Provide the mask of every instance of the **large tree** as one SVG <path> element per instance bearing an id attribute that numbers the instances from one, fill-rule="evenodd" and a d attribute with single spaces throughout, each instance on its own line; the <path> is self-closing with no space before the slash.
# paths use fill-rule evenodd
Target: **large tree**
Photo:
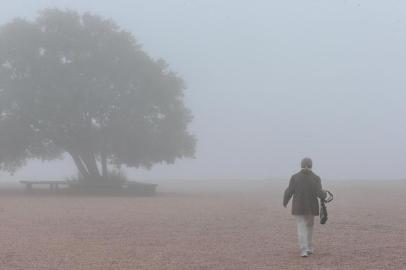
<path id="1" fill-rule="evenodd" d="M 109 166 L 148 167 L 161 162 L 172 163 L 178 158 L 194 156 L 195 138 L 186 130 L 192 116 L 183 103 L 184 85 L 182 79 L 170 70 L 163 60 L 154 60 L 144 52 L 131 33 L 122 30 L 113 22 L 88 13 L 82 14 L 73 11 L 43 10 L 35 21 L 16 19 L 0 28 L 0 169 L 13 172 L 31 159 L 51 160 L 60 157 L 66 152 L 71 156 L 84 179 L 93 180 L 107 178 Z"/>

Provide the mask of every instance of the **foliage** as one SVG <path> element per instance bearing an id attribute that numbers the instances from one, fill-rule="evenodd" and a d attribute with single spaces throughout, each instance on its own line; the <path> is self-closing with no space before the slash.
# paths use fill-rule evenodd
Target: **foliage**
<path id="1" fill-rule="evenodd" d="M 162 60 L 154 60 L 145 53 L 132 34 L 122 30 L 113 22 L 88 13 L 80 14 L 73 11 L 63 11 L 55 9 L 49 9 L 41 12 L 39 17 L 33 22 L 17 19 L 1 27 L 0 32 L 0 168 L 9 172 L 22 167 L 30 159 L 52 160 L 67 152 L 72 157 L 82 176 L 88 179 L 106 178 L 109 166 L 149 167 L 160 162 L 172 163 L 178 158 L 194 156 L 195 138 L 186 130 L 192 118 L 189 110 L 184 106 L 183 99 L 184 83 L 178 75 L 169 70 L 167 64 Z"/>

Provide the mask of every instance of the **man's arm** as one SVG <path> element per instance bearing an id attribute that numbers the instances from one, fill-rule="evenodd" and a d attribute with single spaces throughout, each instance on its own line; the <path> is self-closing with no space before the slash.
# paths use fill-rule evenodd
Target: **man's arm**
<path id="1" fill-rule="evenodd" d="M 323 200 L 325 200 L 327 196 L 327 193 L 322 189 L 321 180 L 318 176 L 317 178 L 316 183 L 316 193 L 317 197 L 318 197 Z"/>
<path id="2" fill-rule="evenodd" d="M 294 177 L 292 176 L 290 180 L 289 185 L 285 191 L 284 194 L 283 203 L 283 205 L 285 208 L 293 195 L 294 189 Z"/>

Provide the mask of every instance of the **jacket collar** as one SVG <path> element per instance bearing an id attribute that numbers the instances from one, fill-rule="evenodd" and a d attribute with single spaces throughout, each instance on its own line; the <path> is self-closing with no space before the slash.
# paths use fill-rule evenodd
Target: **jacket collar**
<path id="1" fill-rule="evenodd" d="M 313 174 L 312 169 L 308 168 L 302 168 L 301 171 L 301 173 L 308 174 L 312 174 L 312 172 Z"/>

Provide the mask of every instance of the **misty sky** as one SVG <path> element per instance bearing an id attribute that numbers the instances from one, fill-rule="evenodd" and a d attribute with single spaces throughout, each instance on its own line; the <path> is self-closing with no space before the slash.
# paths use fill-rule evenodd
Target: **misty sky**
<path id="1" fill-rule="evenodd" d="M 172 69 L 178 72 L 187 83 L 186 102 L 196 116 L 190 130 L 198 137 L 196 160 L 179 160 L 174 166 L 154 166 L 151 171 L 133 170 L 128 174 L 136 179 L 173 178 L 286 178 L 298 169 L 301 157 L 309 155 L 313 158 L 316 170 L 322 177 L 331 179 L 368 178 L 404 178 L 406 174 L 406 67 L 406 1 L 344 1 L 332 1 L 312 0 L 308 1 L 178 0 L 114 0 L 69 0 L 64 1 L 18 0 L 1 0 L 0 25 L 18 16 L 34 19 L 38 10 L 48 7 L 70 8 L 80 11 L 87 11 L 111 18 L 126 30 L 130 30 L 153 58 L 161 57 L 168 61 Z M 48 163 L 33 162 L 15 177 L 25 177 L 38 175 L 51 176 L 71 175 L 76 170 L 69 159 L 64 162 Z"/>

